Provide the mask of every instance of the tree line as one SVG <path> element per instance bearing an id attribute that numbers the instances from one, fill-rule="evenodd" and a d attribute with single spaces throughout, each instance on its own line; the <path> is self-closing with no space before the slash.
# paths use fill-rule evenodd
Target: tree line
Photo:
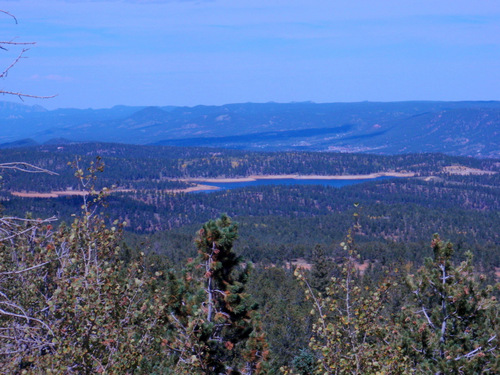
<path id="1" fill-rule="evenodd" d="M 361 154 L 349 154 L 318 152 L 256 152 L 203 148 L 189 148 L 158 146 L 143 146 L 91 143 L 48 145 L 24 148 L 4 149 L 0 152 L 0 162 L 24 161 L 59 173 L 58 179 L 40 175 L 36 185 L 26 176 L 18 174 L 3 173 L 9 190 L 43 191 L 73 189 L 79 188 L 67 166 L 80 158 L 83 165 L 87 165 L 98 156 L 102 156 L 106 164 L 106 175 L 99 180 L 100 187 L 116 185 L 124 189 L 145 190 L 158 190 L 183 188 L 192 185 L 179 179 L 189 178 L 242 177 L 253 175 L 275 175 L 290 174 L 313 175 L 351 175 L 393 171 L 411 172 L 420 175 L 450 176 L 443 167 L 456 165 L 493 172 L 500 172 L 497 161 L 490 159 L 479 159 L 449 156 L 441 154 L 415 154 L 388 156 Z"/>

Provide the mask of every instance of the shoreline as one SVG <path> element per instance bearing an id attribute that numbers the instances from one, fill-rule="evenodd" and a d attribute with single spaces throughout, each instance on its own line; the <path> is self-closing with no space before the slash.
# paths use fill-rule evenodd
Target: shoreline
<path id="1" fill-rule="evenodd" d="M 44 193 L 38 192 L 10 192 L 11 195 L 24 198 L 56 198 L 64 196 L 83 196 L 88 194 L 88 192 L 74 190 L 76 191 L 53 191 Z"/>
<path id="2" fill-rule="evenodd" d="M 408 172 L 379 172 L 375 173 L 360 175 L 301 175 L 297 174 L 279 175 L 254 175 L 246 177 L 232 178 L 196 178 L 178 179 L 178 181 L 182 181 L 195 183 L 197 185 L 182 189 L 166 189 L 165 192 L 174 194 L 179 193 L 187 193 L 206 190 L 220 190 L 220 187 L 209 185 L 204 185 L 203 182 L 214 183 L 227 183 L 250 182 L 258 180 L 285 179 L 305 180 L 309 179 L 314 180 L 351 180 L 374 179 L 380 177 L 414 177 L 416 173 Z M 56 198 L 66 196 L 82 196 L 88 194 L 87 192 L 75 190 L 68 190 L 64 191 L 53 191 L 44 193 L 38 192 L 10 192 L 11 195 L 19 197 L 30 198 Z M 110 193 L 117 192 L 130 192 L 130 189 L 109 190 Z"/>
<path id="3" fill-rule="evenodd" d="M 198 191 L 209 190 L 220 190 L 220 188 L 215 186 L 210 185 L 206 185 L 198 184 L 196 186 L 188 187 L 189 188 L 179 189 L 165 190 L 165 192 L 170 193 L 186 193 Z"/>
<path id="4" fill-rule="evenodd" d="M 21 191 L 11 191 L 10 194 L 17 197 L 26 198 L 57 198 L 67 196 L 81 196 L 88 195 L 88 192 L 84 191 L 74 190 L 69 190 L 65 191 L 38 192 L 29 191 L 31 192 Z M 187 193 L 196 191 L 211 190 L 219 190 L 220 188 L 215 186 L 209 185 L 197 184 L 196 186 L 192 186 L 184 189 L 166 189 L 162 191 L 169 193 Z M 130 192 L 134 191 L 131 189 L 120 189 L 116 190 L 111 190 L 107 191 L 111 194 L 116 193 Z"/>
<path id="5" fill-rule="evenodd" d="M 378 173 L 373 173 L 361 175 L 301 175 L 297 174 L 279 175 L 252 175 L 247 177 L 229 178 L 194 178 L 180 179 L 180 181 L 193 182 L 225 183 L 242 182 L 250 182 L 258 180 L 281 179 L 289 179 L 304 180 L 308 179 L 317 180 L 350 180 L 373 179 L 380 177 L 414 177 L 416 173 L 410 172 L 376 172 Z"/>

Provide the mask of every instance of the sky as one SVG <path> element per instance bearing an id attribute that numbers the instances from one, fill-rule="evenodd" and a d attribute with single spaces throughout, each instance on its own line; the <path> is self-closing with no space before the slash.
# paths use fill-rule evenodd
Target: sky
<path id="1" fill-rule="evenodd" d="M 8 15 L 0 15 L 0 41 L 37 42 L 0 82 L 0 89 L 43 96 L 58 95 L 50 100 L 26 99 L 24 104 L 37 104 L 49 108 L 108 108 L 115 105 L 166 106 L 218 105 L 245 102 L 336 102 L 434 100 L 500 100 L 500 1 L 492 0 L 235 0 L 3 0 L 0 9 L 15 15 L 18 25 Z M 0 51 L 0 60 L 2 71 L 18 56 L 20 47 L 10 46 L 7 51 Z M 4 96 L 0 100 L 21 102 L 16 97 Z"/>

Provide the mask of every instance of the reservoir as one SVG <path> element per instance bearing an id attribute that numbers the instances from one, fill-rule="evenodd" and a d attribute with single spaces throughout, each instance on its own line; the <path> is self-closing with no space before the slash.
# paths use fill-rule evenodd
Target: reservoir
<path id="1" fill-rule="evenodd" d="M 214 181 L 206 182 L 207 181 L 200 182 L 201 184 L 215 187 L 219 189 L 199 190 L 197 192 L 214 192 L 222 190 L 229 190 L 237 188 L 272 185 L 314 185 L 329 186 L 339 188 L 345 186 L 368 182 L 384 180 L 398 177 L 381 176 L 376 178 L 354 179 L 296 179 L 292 178 L 262 179 L 258 179 L 250 181 L 226 182 L 212 182 Z"/>

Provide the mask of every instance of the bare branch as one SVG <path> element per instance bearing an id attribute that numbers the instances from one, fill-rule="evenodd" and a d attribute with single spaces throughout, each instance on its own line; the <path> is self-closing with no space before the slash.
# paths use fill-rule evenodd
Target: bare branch
<path id="1" fill-rule="evenodd" d="M 313 290 L 306 278 L 298 269 L 296 271 L 300 281 L 304 282 L 307 288 L 316 308 L 316 309 L 320 316 L 320 320 L 319 320 L 323 328 L 325 332 L 326 330 L 326 326 L 324 318 L 325 316 L 323 313 L 321 304 L 320 302 L 315 295 Z"/>
<path id="2" fill-rule="evenodd" d="M 17 96 L 22 102 L 24 97 L 25 98 L 47 99 L 55 97 L 57 95 L 45 96 L 35 95 L 22 93 L 20 92 L 4 90 L 0 90 L 0 94 Z M 17 57 L 10 63 L 8 67 L 4 69 L 2 73 L 0 74 L 0 78 L 5 78 L 10 70 L 23 58 L 25 53 L 30 49 L 26 48 L 23 48 Z M 20 46 L 33 45 L 37 43 L 33 42 L 19 42 L 10 40 L 12 41 L 0 41 L 0 50 L 8 50 L 3 45 Z M 16 17 L 10 13 L 4 10 L 0 10 L 0 12 L 9 16 L 13 18 L 16 24 L 18 23 Z"/>
<path id="3" fill-rule="evenodd" d="M 29 163 L 23 162 L 9 162 L 7 163 L 0 163 L 0 169 L 10 169 L 24 172 L 29 173 L 46 173 L 50 175 L 58 175 L 58 173 L 48 170 L 47 169 L 35 166 Z M 0 93 L 4 93 L 4 92 L 0 90 Z M 19 94 L 22 95 L 24 94 Z M 29 96 L 32 97 L 34 96 Z"/>
<path id="4" fill-rule="evenodd" d="M 23 56 L 28 50 L 29 49 L 23 48 L 19 54 L 16 59 L 14 59 L 8 67 L 0 74 L 0 78 L 2 78 L 6 77 L 10 69 L 16 65 Z"/>
<path id="5" fill-rule="evenodd" d="M 6 41 L 0 41 L 0 49 L 1 49 L 5 51 L 9 51 L 8 50 L 4 45 L 11 45 L 15 46 L 26 45 L 33 45 L 37 43 L 35 42 L 24 42 Z"/>
<path id="6" fill-rule="evenodd" d="M 15 217 L 2 217 L 1 216 L 0 221 L 3 225 L 8 223 L 12 224 L 13 221 L 28 222 L 37 224 L 41 224 L 49 222 L 55 221 L 58 219 L 54 216 L 52 216 L 52 217 L 44 219 L 31 219 Z"/>
<path id="7" fill-rule="evenodd" d="M 24 219 L 13 217 L 15 218 L 0 218 L 0 224 L 9 228 L 9 230 L 2 231 L 8 234 L 4 237 L 0 238 L 0 241 L 4 241 L 9 240 L 31 231 L 36 227 L 46 223 L 52 222 L 58 220 L 54 215 L 53 217 L 41 220 L 41 219 L 37 220 L 29 219 Z M 15 221 L 29 222 L 31 225 L 24 229 L 19 229 L 20 225 L 15 223 Z"/>
<path id="8" fill-rule="evenodd" d="M 424 315 L 429 325 L 432 329 L 436 330 L 436 328 L 432 321 L 427 313 L 427 312 L 426 308 L 422 306 L 422 310 L 416 312 L 422 312 Z"/>
<path id="9" fill-rule="evenodd" d="M 10 40 L 12 41 L 0 41 L 0 45 L 5 45 L 3 44 L 10 45 L 34 45 L 37 43 L 35 42 L 18 42 L 14 41 Z"/>
<path id="10" fill-rule="evenodd" d="M 52 334 L 54 334 L 53 333 L 50 327 L 44 322 L 39 319 L 32 317 L 28 316 L 24 310 L 20 307 L 14 304 L 4 301 L 0 301 L 0 303 L 15 309 L 19 310 L 22 314 L 18 314 L 4 310 L 4 309 L 0 308 L 0 314 L 4 314 L 3 315 L 25 319 L 29 322 L 32 321 L 36 322 L 40 324 Z"/>
<path id="11" fill-rule="evenodd" d="M 46 96 L 42 96 L 26 94 L 23 93 L 15 92 L 0 90 L 0 94 L 18 96 L 22 101 L 24 97 L 40 99 L 48 99 L 56 97 L 58 95 Z"/>
<path id="12" fill-rule="evenodd" d="M 8 12 L 4 10 L 0 10 L 0 13 L 3 13 L 13 18 L 16 24 L 18 24 L 17 18 L 15 16 Z"/>
<path id="13" fill-rule="evenodd" d="M 22 273 L 42 267 L 50 263 L 49 261 L 42 263 L 31 267 L 16 271 L 6 272 L 1 272 L 0 275 L 13 275 Z"/>

